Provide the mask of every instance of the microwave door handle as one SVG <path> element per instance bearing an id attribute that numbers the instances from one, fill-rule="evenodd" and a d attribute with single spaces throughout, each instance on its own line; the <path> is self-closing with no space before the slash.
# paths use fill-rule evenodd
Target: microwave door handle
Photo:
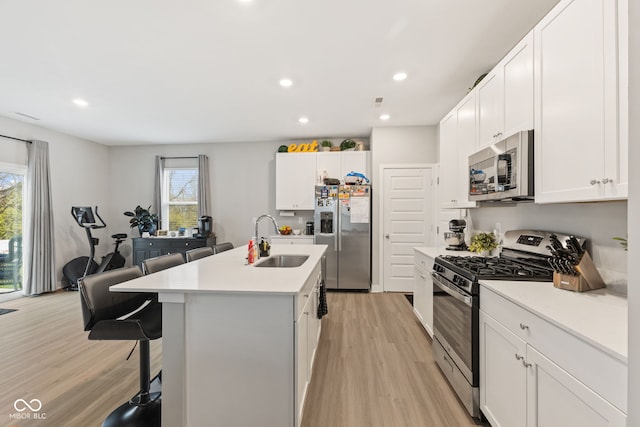
<path id="1" fill-rule="evenodd" d="M 505 178 L 502 184 L 509 185 L 511 184 L 512 176 L 512 159 L 510 154 L 506 153 L 497 155 L 496 166 L 496 184 L 499 184 L 499 163 L 502 161 L 506 162 Z"/>
<path id="2" fill-rule="evenodd" d="M 472 306 L 471 297 L 465 296 L 455 289 L 452 288 L 452 285 L 448 285 L 446 282 L 442 281 L 437 273 L 431 273 L 434 285 L 436 286 L 441 290 L 446 293 L 450 296 L 459 301 L 470 307 Z"/>

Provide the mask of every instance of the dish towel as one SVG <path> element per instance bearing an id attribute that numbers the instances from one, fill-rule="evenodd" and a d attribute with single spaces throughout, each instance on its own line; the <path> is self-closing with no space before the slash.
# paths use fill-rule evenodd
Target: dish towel
<path id="1" fill-rule="evenodd" d="M 326 296 L 326 288 L 323 280 L 320 285 L 319 292 L 319 296 L 317 312 L 317 318 L 320 319 L 325 315 L 328 314 L 328 310 Z"/>

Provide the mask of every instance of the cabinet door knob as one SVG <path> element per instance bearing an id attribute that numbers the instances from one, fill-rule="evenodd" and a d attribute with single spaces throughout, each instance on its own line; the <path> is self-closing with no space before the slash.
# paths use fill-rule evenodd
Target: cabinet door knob
<path id="1" fill-rule="evenodd" d="M 388 238 L 389 240 L 390 236 L 389 234 L 385 234 L 384 236 L 387 240 Z"/>
<path id="2" fill-rule="evenodd" d="M 614 182 L 614 180 L 609 178 L 603 178 L 602 182 L 603 184 L 612 183 Z"/>
<path id="3" fill-rule="evenodd" d="M 590 182 L 591 185 L 594 186 L 592 185 L 600 184 L 601 182 L 601 181 L 593 179 Z"/>
<path id="4" fill-rule="evenodd" d="M 522 323 L 519 324 L 521 325 L 519 325 L 522 330 L 524 330 L 529 329 L 529 326 Z"/>
<path id="5" fill-rule="evenodd" d="M 521 356 L 517 353 L 515 353 L 515 356 L 516 360 L 523 360 L 524 358 L 524 356 Z"/>
<path id="6" fill-rule="evenodd" d="M 531 363 L 527 363 L 524 359 L 523 357 L 522 362 L 523 366 L 526 368 L 528 368 L 532 366 L 532 364 Z"/>

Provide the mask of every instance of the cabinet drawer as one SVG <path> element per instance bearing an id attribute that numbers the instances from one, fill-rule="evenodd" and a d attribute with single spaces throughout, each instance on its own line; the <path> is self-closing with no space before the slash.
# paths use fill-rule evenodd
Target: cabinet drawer
<path id="1" fill-rule="evenodd" d="M 432 272 L 433 268 L 434 259 L 429 257 L 418 251 L 414 251 L 414 261 L 415 265 L 423 269 L 428 272 Z"/>
<path id="2" fill-rule="evenodd" d="M 301 290 L 301 291 L 296 294 L 294 302 L 295 319 L 298 319 L 308 301 L 312 298 L 312 293 L 317 291 L 317 286 L 321 279 L 320 274 L 320 264 L 318 264 Z M 315 307 L 309 307 L 310 310 L 315 310 Z"/>
<path id="3" fill-rule="evenodd" d="M 526 342 L 625 413 L 627 412 L 626 392 L 627 386 L 627 367 L 625 363 L 567 331 L 557 326 L 486 288 L 481 285 L 480 290 L 480 308 Z"/>

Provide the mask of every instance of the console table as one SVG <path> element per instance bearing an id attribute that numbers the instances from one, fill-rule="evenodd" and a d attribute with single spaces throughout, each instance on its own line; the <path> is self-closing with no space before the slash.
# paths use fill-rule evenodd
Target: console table
<path id="1" fill-rule="evenodd" d="M 133 246 L 133 265 L 142 266 L 142 261 L 146 259 L 155 257 L 166 254 L 178 252 L 184 255 L 186 251 L 197 248 L 208 246 L 214 246 L 216 243 L 216 237 L 204 238 L 196 238 L 178 237 L 174 238 L 156 237 L 148 238 L 132 238 Z"/>

